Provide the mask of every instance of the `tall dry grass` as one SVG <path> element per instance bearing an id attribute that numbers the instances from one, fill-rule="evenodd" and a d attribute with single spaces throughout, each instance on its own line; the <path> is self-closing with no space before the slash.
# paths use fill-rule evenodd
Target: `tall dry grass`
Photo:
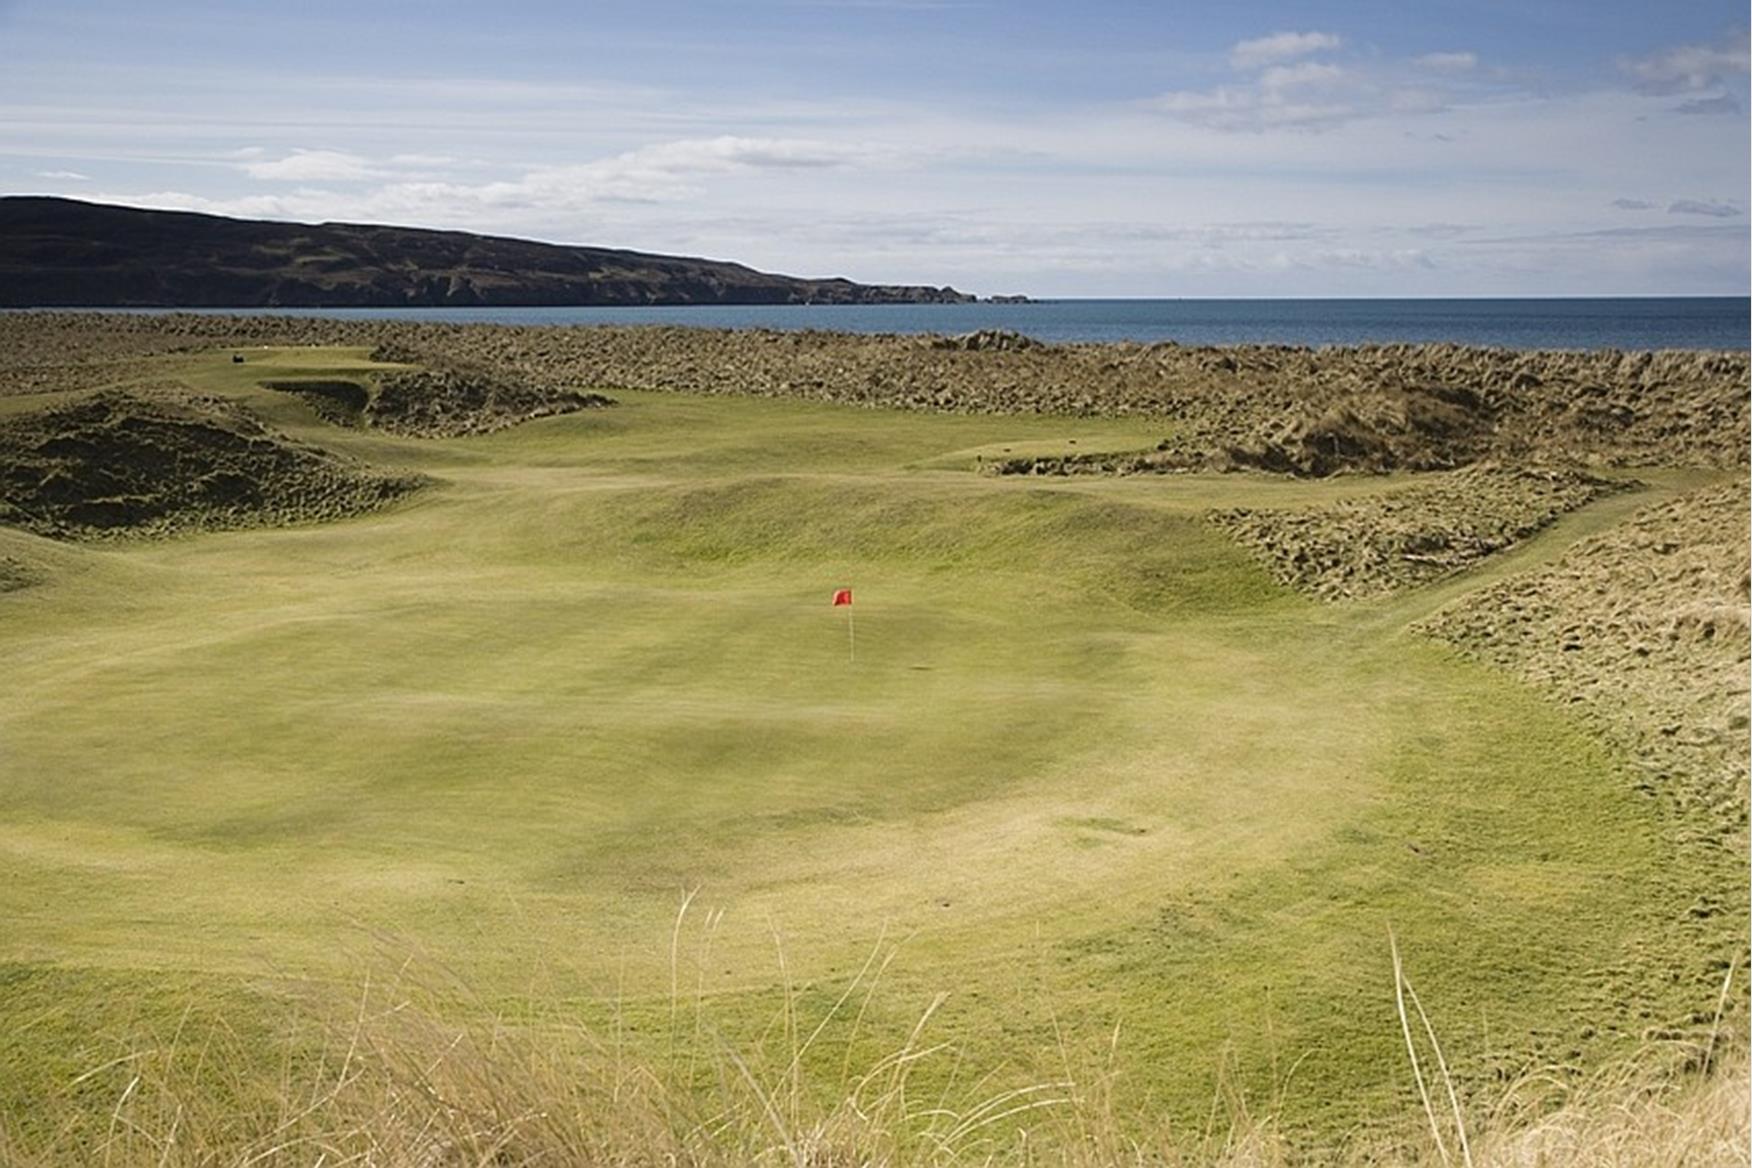
<path id="1" fill-rule="evenodd" d="M 264 1066 L 258 1039 L 184 1015 L 162 1034 L 137 1035 L 22 1115 L 0 1115 L 0 1164 L 10 1168 L 344 1168 L 506 1168 L 541 1165 L 604 1168 L 879 1168 L 1066 1165 L 1070 1168 L 1280 1168 L 1303 1163 L 1465 1165 L 1480 1168 L 1705 1168 L 1752 1163 L 1752 1083 L 1744 1040 L 1720 1027 L 1701 1045 L 1660 1047 L 1578 1082 L 1564 1074 L 1527 1074 L 1486 1110 L 1471 1111 L 1453 1086 L 1436 1032 L 1394 950 L 1395 1002 L 1422 1113 L 1406 1116 L 1408 1136 L 1358 1135 L 1341 1147 L 1313 1151 L 1281 1132 L 1274 1117 L 1219 1089 L 1208 1124 L 1196 1132 L 1154 1124 L 1115 1106 L 1113 1059 L 1086 1066 L 1064 1053 L 1060 1072 L 1023 1088 L 992 1090 L 983 1081 L 927 1088 L 919 1070 L 955 1055 L 929 1035 L 940 998 L 925 1009 L 902 1042 L 854 1067 L 848 1052 L 837 1090 L 824 1093 L 805 1082 L 804 1067 L 831 1022 L 859 1029 L 895 950 L 878 947 L 824 1017 L 805 1023 L 781 955 L 786 990 L 772 1043 L 739 1049 L 717 1035 L 703 986 L 684 987 L 677 920 L 668 1035 L 637 1047 L 620 1031 L 559 1034 L 523 1023 L 446 1021 L 445 996 L 401 977 L 365 987 L 343 1018 L 320 1026 L 315 1042 L 289 1042 L 278 1066 Z"/>

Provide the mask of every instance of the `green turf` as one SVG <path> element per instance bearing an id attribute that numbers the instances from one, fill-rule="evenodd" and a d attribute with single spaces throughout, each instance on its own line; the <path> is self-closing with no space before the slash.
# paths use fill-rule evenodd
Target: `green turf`
<path id="1" fill-rule="evenodd" d="M 1282 1101 L 1290 1123 L 1328 1134 L 1404 1101 L 1388 949 L 1390 927 L 1467 1083 L 1535 1058 L 1593 1060 L 1696 1002 L 1641 945 L 1647 922 L 1678 911 L 1653 894 L 1666 825 L 1568 715 L 1501 675 L 1404 634 L 1409 600 L 1331 609 L 1287 593 L 1199 516 L 1210 506 L 1276 506 L 1395 486 L 1393 479 L 1289 484 L 1246 475 L 1040 481 L 977 475 L 977 460 L 1009 450 L 1136 449 L 1161 439 L 1161 422 L 932 416 L 771 401 L 621 393 L 621 405 L 465 440 L 405 440 L 323 426 L 298 399 L 255 387 L 257 378 L 358 374 L 363 353 L 326 350 L 167 361 L 195 389 L 235 395 L 300 437 L 439 481 L 386 513 L 332 525 L 75 549 L 0 531 L 0 552 L 40 567 L 46 583 L 0 596 L 7 699 L 0 709 L 0 975 L 56 977 L 57 994 L 105 1000 L 193 983 L 272 997 L 270 978 L 354 979 L 384 953 L 418 952 L 502 1011 L 559 1001 L 659 1018 L 670 1000 L 670 927 L 683 890 L 699 890 L 684 949 L 727 1031 L 757 1033 L 772 1013 L 779 937 L 790 973 L 824 1002 L 882 938 L 905 940 L 871 1020 L 873 1042 L 900 1034 L 933 993 L 951 994 L 937 1024 L 973 1067 L 1037 1076 L 1042 1060 L 1103 1052 L 1118 1023 L 1117 1080 L 1128 1104 L 1197 1123 L 1220 1079 Z M 26 1033 L 8 1056 L 12 1105 L 68 1071 L 67 1044 Z M 0 1023 L 41 1021 L 41 994 L 0 1001 Z M 1519 554 L 1534 563 L 1585 529 L 1585 515 Z M 832 590 L 855 588 L 856 662 Z M 723 909 L 700 970 L 706 911 Z"/>

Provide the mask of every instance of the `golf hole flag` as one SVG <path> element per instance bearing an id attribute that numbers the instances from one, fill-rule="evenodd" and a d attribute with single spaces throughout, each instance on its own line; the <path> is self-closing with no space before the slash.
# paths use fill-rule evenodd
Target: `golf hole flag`
<path id="1" fill-rule="evenodd" d="M 848 653 L 849 662 L 855 664 L 855 629 L 853 621 L 852 598 L 852 590 L 848 587 L 834 590 L 831 603 L 833 607 L 847 606 Z"/>

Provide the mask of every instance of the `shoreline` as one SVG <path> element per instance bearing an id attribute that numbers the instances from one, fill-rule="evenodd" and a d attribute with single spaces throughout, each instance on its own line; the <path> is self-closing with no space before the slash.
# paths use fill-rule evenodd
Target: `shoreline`
<path id="1" fill-rule="evenodd" d="M 1009 330 L 1050 345 L 1107 343 L 1197 346 L 1269 345 L 1312 348 L 1418 344 L 1446 344 L 1529 352 L 1663 351 L 1752 352 L 1752 300 L 1742 297 L 1661 297 L 1388 299 L 1224 298 L 1133 299 L 1053 298 L 1026 303 L 827 305 L 668 305 L 621 307 L 278 307 L 178 308 L 123 306 L 0 309 L 0 318 L 70 313 L 102 317 L 263 319 L 562 327 L 680 327 L 709 330 L 843 333 L 852 336 L 921 336 Z"/>

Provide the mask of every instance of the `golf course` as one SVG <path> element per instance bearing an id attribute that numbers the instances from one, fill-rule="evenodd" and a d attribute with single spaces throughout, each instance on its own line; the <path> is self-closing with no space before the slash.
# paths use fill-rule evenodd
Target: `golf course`
<path id="1" fill-rule="evenodd" d="M 919 1115 L 1028 1091 L 1084 1101 L 1098 1088 L 1121 1124 L 1199 1135 L 1240 1113 L 1268 1115 L 1296 1147 L 1410 1137 L 1427 1126 L 1406 1038 L 1434 1075 L 1424 1023 L 1402 1017 L 1396 954 L 1463 1104 L 1545 1067 L 1584 1073 L 1743 1018 L 1744 850 L 1697 842 L 1711 809 L 1649 794 L 1633 754 L 1550 689 L 1429 632 L 1444 611 L 1549 567 L 1638 514 L 1724 483 L 1744 494 L 1744 469 L 1689 465 L 1593 468 L 1588 492 L 1454 571 L 1337 600 L 1295 586 L 1214 516 L 1366 510 L 1418 489 L 1429 473 L 998 474 L 993 468 L 1166 449 L 1186 436 L 1173 416 L 954 412 L 589 384 L 609 401 L 478 432 L 434 436 L 336 420 L 297 386 L 372 385 L 415 361 L 363 345 L 198 346 L 142 357 L 108 381 L 150 398 L 160 387 L 252 417 L 270 435 L 399 485 L 333 521 L 225 522 L 78 537 L 0 524 L 0 644 L 6 699 L 0 706 L 0 1116 L 21 1149 L 114 1129 L 140 1052 L 216 1041 L 273 1084 L 322 1054 L 326 1020 L 415 998 L 437 1026 L 490 1026 L 569 1057 L 674 1067 L 706 1093 L 726 1073 L 830 1102 L 894 1050 L 915 1050 Z M 1059 1140 L 1053 1108 L 1010 1104 L 964 1134 L 1001 1150 L 1028 1124 Z M 71 387 L 0 397 L 0 427 L 78 399 Z"/>

